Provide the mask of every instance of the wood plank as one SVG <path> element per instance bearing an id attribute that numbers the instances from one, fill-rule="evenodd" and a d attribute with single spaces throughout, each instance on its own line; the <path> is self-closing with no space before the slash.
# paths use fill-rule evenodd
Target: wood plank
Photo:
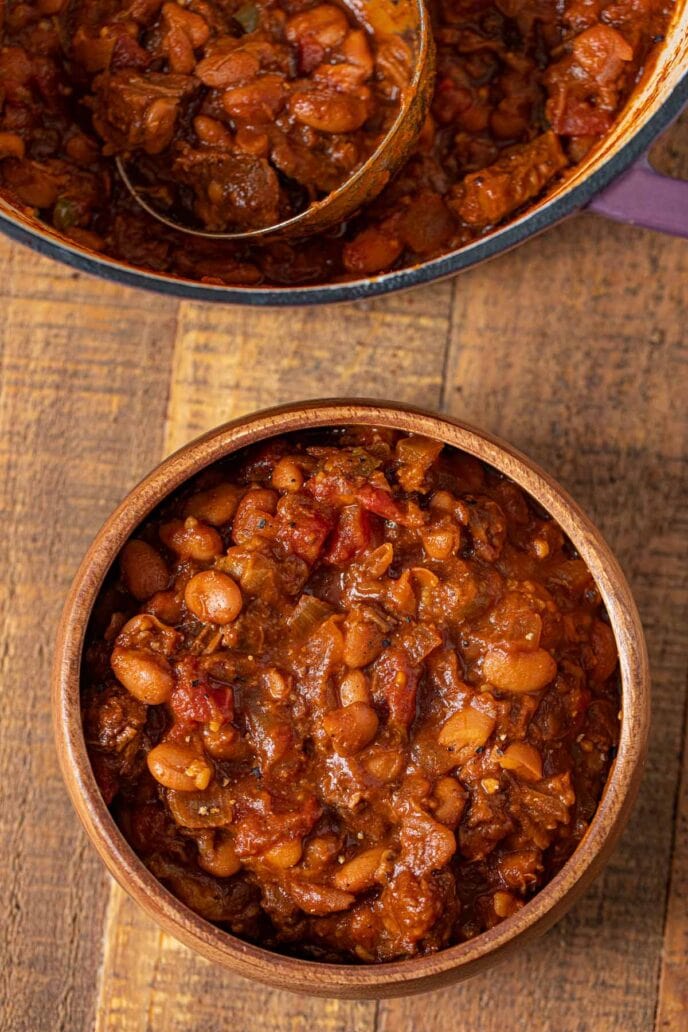
<path id="1" fill-rule="evenodd" d="M 395 398 L 435 408 L 439 401 L 453 285 L 446 283 L 377 301 L 321 308 L 301 308 L 288 311 L 259 311 L 243 308 L 227 310 L 186 302 L 181 305 L 175 374 L 171 395 L 167 446 L 172 450 L 212 426 L 251 410 L 293 400 L 340 395 Z"/>
<path id="2" fill-rule="evenodd" d="M 365 305 L 287 312 L 257 312 L 244 309 L 220 309 L 184 302 L 180 309 L 167 423 L 166 450 L 171 451 L 206 429 L 249 410 L 299 398 L 358 393 L 376 397 L 395 396 L 433 407 L 438 406 L 453 287 L 446 283 L 432 289 Z M 209 964 L 162 932 L 115 886 L 108 907 L 107 936 L 99 996 L 97 1032 L 219 1032 L 229 1027 L 244 1032 L 258 1026 L 267 1032 L 309 1028 L 317 1032 L 373 1032 L 376 1009 L 375 1002 L 322 1001 L 263 988 Z"/>
<path id="3" fill-rule="evenodd" d="M 674 819 L 674 843 L 662 956 L 662 967 L 659 988 L 659 999 L 655 1024 L 655 1032 L 684 1032 L 688 1018 L 688 764 L 686 760 L 686 751 L 688 747 L 688 706 L 685 719 L 683 746 L 683 774 Z"/>
<path id="4" fill-rule="evenodd" d="M 0 460 L 3 575 L 0 587 L 0 693 L 3 718 L 0 739 L 0 909 L 0 1027 L 17 1032 L 71 1032 L 92 1027 L 107 882 L 105 872 L 78 825 L 62 785 L 53 748 L 48 689 L 54 627 L 70 579 L 90 538 L 111 508 L 160 453 L 176 305 L 87 278 L 0 239 Z"/>
<path id="5" fill-rule="evenodd" d="M 688 252 L 684 242 L 583 217 L 458 280 L 444 403 L 447 409 L 509 439 L 555 474 L 597 521 L 628 573 L 645 623 L 654 675 L 654 724 L 647 772 L 633 820 L 612 863 L 597 884 L 554 931 L 491 974 L 438 995 L 381 1004 L 380 1032 L 462 1027 L 487 1032 L 536 1027 L 541 1032 L 645 1032 L 653 1026 L 671 845 L 672 808 L 679 769 L 679 753 L 686 677 L 688 578 L 688 524 L 685 485 L 688 426 L 685 407 Z M 686 953 L 678 948 L 676 977 L 686 982 Z"/>

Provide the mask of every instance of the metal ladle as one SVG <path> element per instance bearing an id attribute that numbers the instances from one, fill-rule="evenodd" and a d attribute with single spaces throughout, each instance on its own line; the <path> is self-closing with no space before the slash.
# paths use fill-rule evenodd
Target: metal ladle
<path id="1" fill-rule="evenodd" d="M 216 240 L 244 240 L 309 235 L 320 232 L 342 222 L 377 196 L 410 154 L 424 123 L 434 85 L 435 51 L 429 17 L 423 0 L 346 0 L 346 5 L 352 12 L 358 24 L 367 27 L 375 39 L 398 35 L 412 48 L 414 55 L 413 75 L 401 94 L 400 108 L 396 118 L 375 150 L 359 168 L 339 187 L 295 216 L 268 226 L 233 232 L 196 229 L 174 221 L 153 207 L 132 181 L 121 158 L 116 157 L 116 165 L 122 181 L 137 203 L 151 216 L 171 229 L 199 237 Z"/>

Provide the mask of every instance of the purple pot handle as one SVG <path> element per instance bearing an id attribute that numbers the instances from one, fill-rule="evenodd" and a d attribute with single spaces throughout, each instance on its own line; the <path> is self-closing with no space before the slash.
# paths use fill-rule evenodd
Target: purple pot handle
<path id="1" fill-rule="evenodd" d="M 679 236 L 688 238 L 688 181 L 671 178 L 656 171 L 650 164 L 645 154 L 627 171 L 591 200 L 589 210 L 615 220 Z"/>

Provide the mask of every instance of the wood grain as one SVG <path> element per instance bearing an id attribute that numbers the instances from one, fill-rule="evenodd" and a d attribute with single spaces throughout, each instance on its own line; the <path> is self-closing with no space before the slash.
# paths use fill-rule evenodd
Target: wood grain
<path id="1" fill-rule="evenodd" d="M 54 628 L 66 589 L 87 542 L 114 504 L 159 453 L 175 313 L 174 306 L 87 279 L 0 241 L 2 375 L 0 379 L 0 458 L 3 573 L 0 597 L 0 692 L 3 716 L 0 737 L 0 948 L 0 1026 L 13 1032 L 76 1031 L 91 1026 L 96 974 L 99 966 L 107 880 L 68 804 L 54 756 L 48 694 L 49 672 Z"/>

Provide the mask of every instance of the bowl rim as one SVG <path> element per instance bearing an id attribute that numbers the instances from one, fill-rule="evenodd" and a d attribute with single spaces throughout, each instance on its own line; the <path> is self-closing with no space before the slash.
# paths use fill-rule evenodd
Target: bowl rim
<path id="1" fill-rule="evenodd" d="M 86 552 L 66 599 L 57 634 L 52 679 L 53 714 L 58 758 L 70 798 L 86 831 L 113 877 L 164 929 L 206 957 L 242 975 L 285 989 L 326 996 L 373 997 L 410 994 L 470 976 L 512 947 L 538 935 L 557 920 L 600 871 L 614 847 L 630 813 L 641 780 L 649 730 L 650 674 L 642 625 L 625 576 L 599 531 L 564 489 L 545 471 L 502 439 L 455 418 L 403 404 L 364 399 L 324 399 L 287 404 L 239 417 L 206 433 L 171 454 L 133 488 L 106 521 Z M 124 839 L 101 796 L 88 759 L 81 723 L 80 675 L 83 641 L 92 606 L 106 575 L 125 541 L 161 500 L 202 469 L 241 448 L 276 435 L 313 428 L 340 425 L 381 425 L 433 437 L 488 462 L 524 489 L 557 520 L 588 566 L 600 590 L 618 646 L 621 677 L 621 730 L 618 751 L 595 814 L 580 844 L 559 873 L 513 916 L 475 938 L 430 955 L 376 965 L 331 964 L 285 956 L 241 940 L 207 922 L 180 902 L 152 875 Z"/>

